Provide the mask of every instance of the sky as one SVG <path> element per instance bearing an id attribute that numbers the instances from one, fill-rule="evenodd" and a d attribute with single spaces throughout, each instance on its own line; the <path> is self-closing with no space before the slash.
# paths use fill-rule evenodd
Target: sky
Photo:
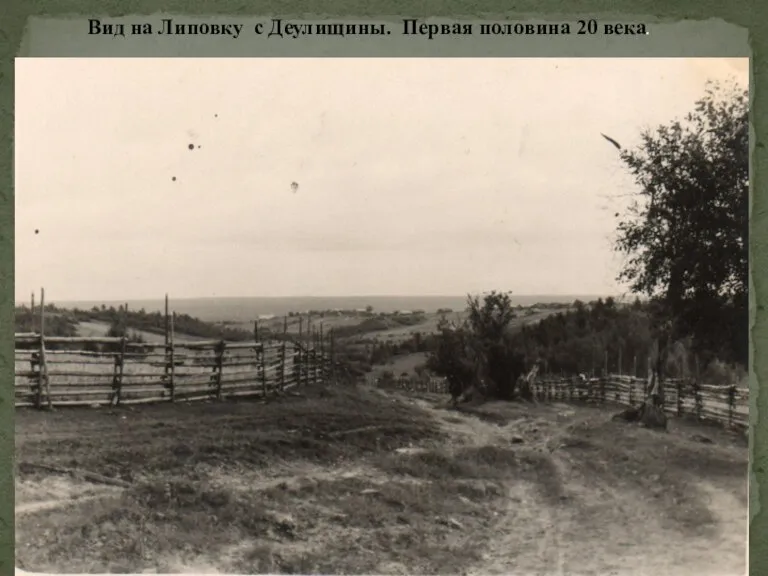
<path id="1" fill-rule="evenodd" d="M 15 286 L 17 302 L 44 286 L 47 301 L 98 300 L 239 296 L 452 295 L 496 289 L 521 294 L 620 294 L 627 288 L 616 283 L 622 260 L 612 249 L 616 219 L 636 187 L 603 132 L 629 148 L 638 145 L 641 130 L 682 118 L 703 94 L 706 80 L 748 82 L 748 59 L 16 59 Z"/>

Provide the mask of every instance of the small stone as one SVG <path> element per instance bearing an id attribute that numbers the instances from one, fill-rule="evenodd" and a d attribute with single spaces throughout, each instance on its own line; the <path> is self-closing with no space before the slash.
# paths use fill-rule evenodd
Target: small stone
<path id="1" fill-rule="evenodd" d="M 458 529 L 463 529 L 463 525 L 460 522 L 453 518 L 449 518 L 447 522 L 447 524 L 453 528 Z"/>

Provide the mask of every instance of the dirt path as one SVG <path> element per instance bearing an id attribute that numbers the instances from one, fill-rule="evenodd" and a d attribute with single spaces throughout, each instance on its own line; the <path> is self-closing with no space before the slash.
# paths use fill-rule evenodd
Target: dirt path
<path id="1" fill-rule="evenodd" d="M 467 571 L 467 576 L 519 573 L 524 574 L 562 574 L 562 562 L 559 554 L 560 540 L 557 511 L 538 504 L 539 497 L 533 484 L 522 481 L 511 481 L 505 485 L 505 503 L 490 531 L 491 537 L 482 555 L 483 562 Z M 504 446 L 509 445 L 512 436 L 519 436 L 531 422 L 527 419 L 519 418 L 501 426 L 461 412 L 436 409 L 434 404 L 422 399 L 416 399 L 415 403 L 434 414 L 456 446 Z M 545 450 L 552 437 L 544 436 L 528 443 L 527 450 Z"/>
<path id="2" fill-rule="evenodd" d="M 551 462 L 553 473 L 562 484 L 562 495 L 557 503 L 544 501 L 533 484 L 513 477 L 505 484 L 506 498 L 497 520 L 482 539 L 484 545 L 483 560 L 469 570 L 468 576 L 487 574 L 611 574 L 617 576 L 643 576 L 650 574 L 688 572 L 711 576 L 742 575 L 746 568 L 746 505 L 728 489 L 711 480 L 698 482 L 706 507 L 714 518 L 715 530 L 698 534 L 684 533 L 670 527 L 647 502 L 657 494 L 631 495 L 624 486 L 616 485 L 609 469 L 607 475 L 585 474 L 578 456 L 561 449 L 561 441 L 573 427 L 580 425 L 579 417 L 564 406 L 559 423 L 556 419 L 514 418 L 502 425 L 484 421 L 475 415 L 441 409 L 426 400 L 418 399 L 414 402 L 434 414 L 457 445 L 509 445 L 511 435 L 523 437 L 526 449 L 543 451 Z"/>

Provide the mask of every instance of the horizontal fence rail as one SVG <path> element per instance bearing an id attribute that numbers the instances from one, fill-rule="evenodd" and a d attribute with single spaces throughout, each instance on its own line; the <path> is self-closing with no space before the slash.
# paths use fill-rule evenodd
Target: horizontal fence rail
<path id="1" fill-rule="evenodd" d="M 15 406 L 49 407 L 72 405 L 110 405 L 219 399 L 246 396 L 268 396 L 300 385 L 321 383 L 329 380 L 334 370 L 334 363 L 321 344 L 280 341 L 227 342 L 220 340 L 159 343 L 136 343 L 122 337 L 49 337 L 34 333 L 16 333 L 15 338 Z"/>

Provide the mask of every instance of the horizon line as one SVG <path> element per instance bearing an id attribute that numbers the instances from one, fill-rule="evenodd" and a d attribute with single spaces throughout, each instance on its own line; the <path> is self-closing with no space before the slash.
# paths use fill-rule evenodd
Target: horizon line
<path id="1" fill-rule="evenodd" d="M 321 296 L 311 295 L 257 296 L 197 296 L 173 297 L 167 294 L 169 301 L 208 300 L 265 299 L 269 300 L 292 299 L 329 299 L 352 298 L 358 299 L 365 298 L 377 299 L 382 298 L 465 298 L 469 295 L 480 295 L 490 293 L 491 289 L 486 291 L 470 292 L 459 294 L 369 294 L 325 295 Z M 96 298 L 74 299 L 50 299 L 48 303 L 90 303 L 94 302 L 105 303 L 123 303 L 127 301 L 163 301 L 167 295 L 157 297 L 129 297 L 104 299 Z M 551 297 L 559 298 L 570 297 L 614 297 L 629 296 L 630 292 L 624 293 L 619 292 L 614 294 L 606 293 L 513 293 L 509 294 L 514 297 L 542 298 Z M 27 303 L 29 299 L 15 299 L 15 304 Z"/>

